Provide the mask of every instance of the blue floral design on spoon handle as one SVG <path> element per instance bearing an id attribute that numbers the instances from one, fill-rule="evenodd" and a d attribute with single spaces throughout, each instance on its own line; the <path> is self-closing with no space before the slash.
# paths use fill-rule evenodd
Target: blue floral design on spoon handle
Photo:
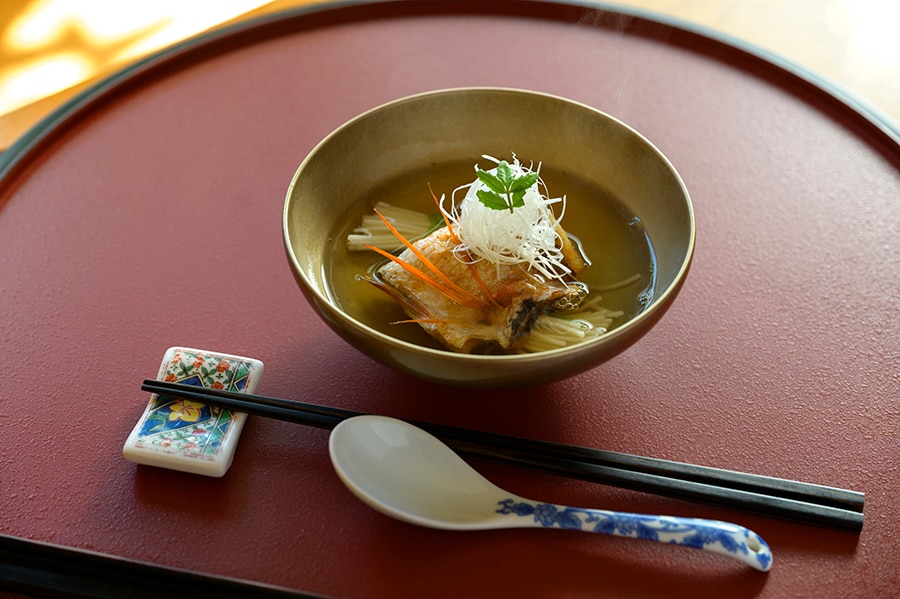
<path id="1" fill-rule="evenodd" d="M 535 526 L 578 530 L 623 537 L 643 539 L 658 542 L 679 545 L 732 556 L 761 571 L 768 571 L 772 565 L 772 553 L 766 542 L 758 535 L 747 528 L 731 523 L 703 519 L 637 514 L 560 506 L 552 504 L 531 502 L 520 498 L 508 498 L 499 502 L 498 514 L 532 518 Z"/>

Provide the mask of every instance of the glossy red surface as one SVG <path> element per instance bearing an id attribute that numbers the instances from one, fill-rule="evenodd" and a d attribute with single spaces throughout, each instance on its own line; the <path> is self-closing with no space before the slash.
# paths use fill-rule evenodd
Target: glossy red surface
<path id="1" fill-rule="evenodd" d="M 0 533 L 331 595 L 350 597 L 647 597 L 890 597 L 900 591 L 900 555 L 891 533 L 900 516 L 900 371 L 897 232 L 900 219 L 900 151 L 895 141 L 823 90 L 744 52 L 677 28 L 581 8 L 526 2 L 470 3 L 406 2 L 297 13 L 175 52 L 119 78 L 38 136 L 0 185 L 0 352 L 8 364 L 0 382 Z M 574 379 L 534 389 L 475 391 L 439 387 L 401 376 L 352 350 L 314 316 L 294 282 L 281 246 L 281 210 L 287 184 L 304 155 L 330 130 L 368 107 L 415 92 L 464 85 L 516 86 L 563 95 L 609 112 L 640 130 L 670 157 L 691 191 L 699 224 L 694 264 L 681 295 L 660 324 L 626 353 Z M 250 417 L 231 470 L 222 480 L 129 464 L 121 458 L 122 443 L 147 402 L 139 381 L 154 376 L 164 350 L 175 344 L 244 355 L 265 361 L 264 394 L 783 477 L 867 492 L 866 525 L 857 535 L 481 463 L 478 469 L 519 495 L 574 505 L 734 520 L 759 532 L 772 545 L 776 564 L 768 576 L 703 552 L 569 532 L 531 530 L 458 534 L 417 528 L 378 515 L 349 495 L 330 468 L 326 432 Z"/>

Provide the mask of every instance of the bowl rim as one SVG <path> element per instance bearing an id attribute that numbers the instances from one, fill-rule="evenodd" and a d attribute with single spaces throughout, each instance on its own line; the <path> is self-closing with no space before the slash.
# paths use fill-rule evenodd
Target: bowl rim
<path id="1" fill-rule="evenodd" d="M 588 104 L 555 94 L 521 88 L 496 86 L 463 86 L 424 91 L 393 99 L 370 108 L 345 121 L 322 138 L 309 152 L 297 168 L 287 189 L 282 215 L 283 242 L 295 277 L 299 277 L 306 292 L 313 294 L 320 306 L 327 306 L 331 313 L 359 333 L 405 351 L 418 352 L 438 359 L 455 361 L 485 363 L 526 362 L 584 352 L 596 345 L 607 343 L 611 338 L 629 336 L 631 332 L 667 309 L 683 284 L 693 259 L 696 240 L 696 226 L 695 213 L 689 192 L 680 174 L 666 155 L 644 135 L 620 119 Z M 291 244 L 289 215 L 292 195 L 305 167 L 330 140 L 360 121 L 376 113 L 395 108 L 400 105 L 433 97 L 459 93 L 497 93 L 543 97 L 554 101 L 566 103 L 595 113 L 623 128 L 645 145 L 675 178 L 683 196 L 689 224 L 688 243 L 684 258 L 670 285 L 660 294 L 655 293 L 649 305 L 624 323 L 594 338 L 563 347 L 530 353 L 500 354 L 471 354 L 455 352 L 448 349 L 433 348 L 406 341 L 382 332 L 356 319 L 344 311 L 329 294 L 322 293 L 316 284 L 308 278 L 297 257 Z"/>

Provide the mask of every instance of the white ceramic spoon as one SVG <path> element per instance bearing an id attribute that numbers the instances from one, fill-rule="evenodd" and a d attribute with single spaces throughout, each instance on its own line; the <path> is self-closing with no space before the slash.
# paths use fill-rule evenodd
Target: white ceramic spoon
<path id="1" fill-rule="evenodd" d="M 568 507 L 528 500 L 505 491 L 484 478 L 446 445 L 425 431 L 403 421 L 381 416 L 359 416 L 342 421 L 331 433 L 329 448 L 333 466 L 344 484 L 361 500 L 379 512 L 406 522 L 432 528 L 462 530 L 525 527 L 555 527 L 643 539 L 691 547 L 732 557 L 760 571 L 768 571 L 772 565 L 772 554 L 766 542 L 755 533 L 741 526 L 725 522 L 701 519 L 635 514 Z"/>

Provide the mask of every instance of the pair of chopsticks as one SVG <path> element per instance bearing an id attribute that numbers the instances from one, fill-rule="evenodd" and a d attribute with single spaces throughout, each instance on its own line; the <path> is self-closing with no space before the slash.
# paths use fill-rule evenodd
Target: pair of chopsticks
<path id="1" fill-rule="evenodd" d="M 409 421 L 444 441 L 461 455 L 524 467 L 544 472 L 646 492 L 787 519 L 797 522 L 859 532 L 863 524 L 864 493 L 814 484 L 571 445 L 535 440 L 416 421 Z M 203 403 L 244 413 L 327 429 L 331 429 L 343 420 L 364 414 L 355 411 L 269 397 L 145 379 L 141 389 L 161 396 Z"/>

